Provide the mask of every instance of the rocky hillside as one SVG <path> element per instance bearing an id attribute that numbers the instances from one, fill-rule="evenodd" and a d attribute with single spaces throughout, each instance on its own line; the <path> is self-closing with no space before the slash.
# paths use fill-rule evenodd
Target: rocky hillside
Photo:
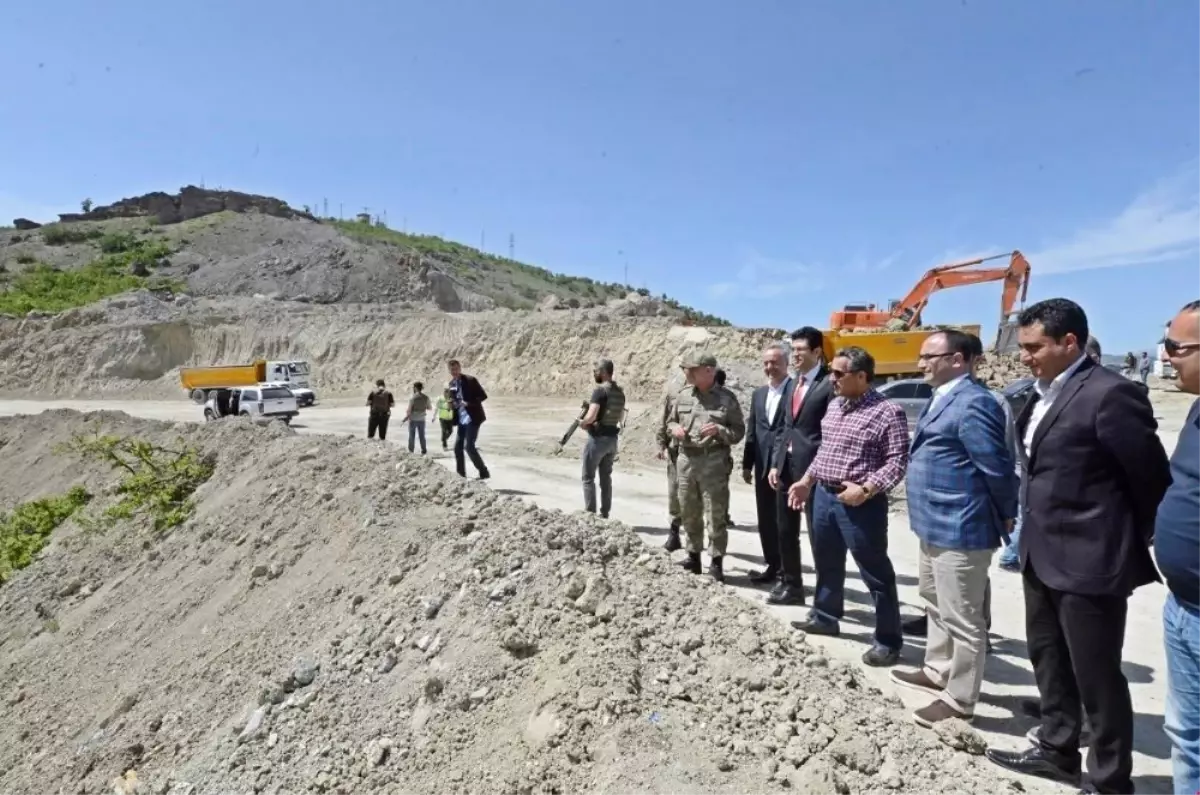
<path id="1" fill-rule="evenodd" d="M 898 699 L 869 686 L 854 667 L 831 662 L 804 638 L 709 579 L 687 575 L 620 523 L 544 510 L 455 476 L 428 460 L 363 440 L 299 435 L 242 421 L 174 426 L 112 414 L 85 416 L 59 411 L 0 420 L 0 511 L 37 519 L 49 542 L 0 586 L 0 694 L 9 719 L 0 722 L 0 790 L 7 792 L 152 793 L 537 792 L 825 792 L 830 793 L 1025 792 L 980 758 L 984 741 L 961 721 L 944 722 L 935 733 L 912 726 Z M 186 481 L 194 503 L 170 531 L 153 531 L 154 513 L 111 511 L 163 478 L 136 464 L 137 490 L 119 468 L 62 447 L 92 436 L 96 421 L 110 438 L 135 443 L 156 464 L 190 455 Z M 64 509 L 49 513 L 28 508 L 36 498 Z"/>
<path id="2" fill-rule="evenodd" d="M 318 304 L 403 302 L 449 312 L 534 308 L 538 306 L 593 307 L 622 298 L 634 288 L 559 274 L 435 237 L 402 234 L 370 220 L 319 219 L 274 198 L 188 186 L 175 195 L 155 193 L 60 216 L 60 222 L 43 226 L 17 218 L 13 228 L 0 229 L 0 313 L 21 314 L 30 310 L 57 311 L 140 286 L 207 297 L 255 296 Z M 656 313 L 719 325 L 725 322 L 663 297 L 656 302 Z"/>
<path id="3" fill-rule="evenodd" d="M 323 306 L 263 298 L 192 299 L 180 296 L 171 301 L 143 290 L 52 315 L 0 318 L 0 392 L 10 395 L 74 397 L 181 397 L 177 375 L 180 366 L 253 361 L 256 357 L 306 359 L 312 363 L 318 389 L 324 394 L 361 390 L 377 376 L 399 383 L 420 379 L 430 382 L 444 381 L 446 360 L 457 357 L 496 394 L 578 397 L 588 389 L 594 357 L 607 356 L 615 362 L 619 379 L 632 400 L 657 398 L 683 352 L 704 348 L 726 361 L 754 361 L 773 331 L 679 325 L 677 319 L 657 316 L 658 303 L 636 295 L 592 309 L 491 310 L 486 312 L 450 313 L 393 304 L 342 304 Z"/>

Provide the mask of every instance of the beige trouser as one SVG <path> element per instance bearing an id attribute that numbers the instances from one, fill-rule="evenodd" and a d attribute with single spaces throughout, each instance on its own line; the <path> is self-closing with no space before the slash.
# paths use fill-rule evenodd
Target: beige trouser
<path id="1" fill-rule="evenodd" d="M 984 609 L 989 567 L 995 550 L 961 550 L 941 548 L 922 542 L 919 554 L 919 592 L 925 604 L 928 622 L 924 670 L 931 680 L 945 688 L 942 697 L 951 707 L 967 715 L 972 714 L 980 693 L 985 665 L 987 634 Z"/>

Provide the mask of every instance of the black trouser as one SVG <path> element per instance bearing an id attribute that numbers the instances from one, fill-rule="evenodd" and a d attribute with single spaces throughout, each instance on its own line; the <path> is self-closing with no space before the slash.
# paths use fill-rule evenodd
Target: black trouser
<path id="1" fill-rule="evenodd" d="M 1068 767 L 1077 764 L 1083 711 L 1091 724 L 1093 737 L 1088 753 L 1087 767 L 1097 792 L 1104 793 L 1132 793 L 1133 712 L 1128 683 L 1121 669 L 1128 603 L 1127 597 L 1073 594 L 1049 588 L 1039 578 L 1028 560 L 1023 573 L 1028 650 L 1040 696 L 1041 715 L 1040 744 L 1058 762 Z"/>
<path id="2" fill-rule="evenodd" d="M 454 419 L 440 419 L 441 435 L 441 443 L 444 450 L 447 446 L 447 442 L 454 430 Z"/>
<path id="3" fill-rule="evenodd" d="M 781 570 L 779 550 L 777 495 L 775 490 L 771 488 L 764 473 L 760 475 L 756 473 L 754 481 L 757 524 L 764 559 L 768 569 L 777 572 Z"/>
<path id="4" fill-rule="evenodd" d="M 387 429 L 390 417 L 388 413 L 382 413 L 371 412 L 369 416 L 368 425 L 368 438 L 374 438 L 377 430 L 380 440 L 386 440 Z"/>
<path id="5" fill-rule="evenodd" d="M 800 538 L 800 526 L 801 512 L 790 508 L 787 503 L 788 488 L 794 483 L 785 459 L 785 466 L 781 468 L 779 475 L 779 489 L 774 492 L 775 498 L 778 545 L 777 557 L 784 581 L 797 587 L 802 587 L 802 558 Z M 815 543 L 811 536 L 813 524 L 813 499 L 807 500 L 803 513 L 810 535 L 810 544 Z"/>

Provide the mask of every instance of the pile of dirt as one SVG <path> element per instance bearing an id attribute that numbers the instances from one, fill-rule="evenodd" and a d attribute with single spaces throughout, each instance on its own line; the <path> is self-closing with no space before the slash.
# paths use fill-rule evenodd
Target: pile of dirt
<path id="1" fill-rule="evenodd" d="M 1016 380 L 1030 376 L 1029 368 L 1021 363 L 1019 354 L 1015 353 L 1006 354 L 988 353 L 978 366 L 977 375 L 990 389 L 1001 389 Z"/>
<path id="2" fill-rule="evenodd" d="M 0 421 L 0 442 L 9 465 L 0 470 L 0 506 L 82 484 L 99 496 L 91 511 L 110 501 L 116 475 L 92 465 L 68 466 L 51 450 L 97 421 L 111 432 L 173 447 L 194 445 L 217 459 L 215 476 L 196 493 L 197 513 L 174 533 L 157 540 L 127 523 L 98 536 L 69 519 L 37 561 L 0 588 L 0 675 L 11 720 L 0 722 L 0 790 L 177 794 L 225 791 L 661 792 L 940 792 L 1020 791 L 980 760 L 981 739 L 962 723 L 931 733 L 911 726 L 898 700 L 867 686 L 855 668 L 831 662 L 805 640 L 706 578 L 684 574 L 619 523 L 547 511 L 453 476 L 432 462 L 362 440 L 306 437 L 237 420 L 192 427 L 60 411 Z"/>
<path id="3" fill-rule="evenodd" d="M 756 359 L 766 331 L 678 326 L 672 318 L 632 316 L 601 308 L 542 312 L 501 310 L 452 314 L 397 305 L 363 304 L 317 305 L 264 299 L 193 299 L 183 295 L 168 301 L 142 290 L 55 316 L 0 317 L 0 392 L 12 395 L 71 397 L 173 398 L 182 396 L 177 374 L 182 366 L 245 363 L 257 358 L 309 360 L 317 391 L 324 396 L 357 392 L 381 376 L 396 385 L 421 380 L 433 385 L 447 380 L 446 361 L 455 357 L 494 394 L 585 397 L 590 393 L 594 358 L 602 355 L 615 361 L 618 379 L 632 401 L 661 396 L 664 382 L 681 353 L 704 348 L 725 360 Z M 616 308 L 626 312 L 633 302 L 624 302 Z"/>

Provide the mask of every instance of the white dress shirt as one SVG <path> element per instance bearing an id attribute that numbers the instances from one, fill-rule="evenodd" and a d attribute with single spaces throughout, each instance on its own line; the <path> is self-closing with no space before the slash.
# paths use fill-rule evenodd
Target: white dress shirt
<path id="1" fill-rule="evenodd" d="M 791 376 L 787 376 L 776 386 L 768 384 L 768 392 L 765 398 L 765 408 L 768 425 L 774 422 L 783 392 L 791 380 Z"/>
<path id="2" fill-rule="evenodd" d="M 1035 382 L 1034 389 L 1039 398 L 1032 409 L 1023 439 L 1023 444 L 1027 460 L 1030 455 L 1033 439 L 1038 426 L 1045 416 L 1054 401 L 1062 391 L 1064 384 L 1079 368 L 1086 359 L 1085 355 L 1081 354 L 1076 360 L 1050 382 L 1046 382 L 1040 379 Z"/>
<path id="3" fill-rule="evenodd" d="M 937 403 L 969 376 L 965 373 L 935 388 L 925 413 L 927 414 L 933 410 Z"/>

